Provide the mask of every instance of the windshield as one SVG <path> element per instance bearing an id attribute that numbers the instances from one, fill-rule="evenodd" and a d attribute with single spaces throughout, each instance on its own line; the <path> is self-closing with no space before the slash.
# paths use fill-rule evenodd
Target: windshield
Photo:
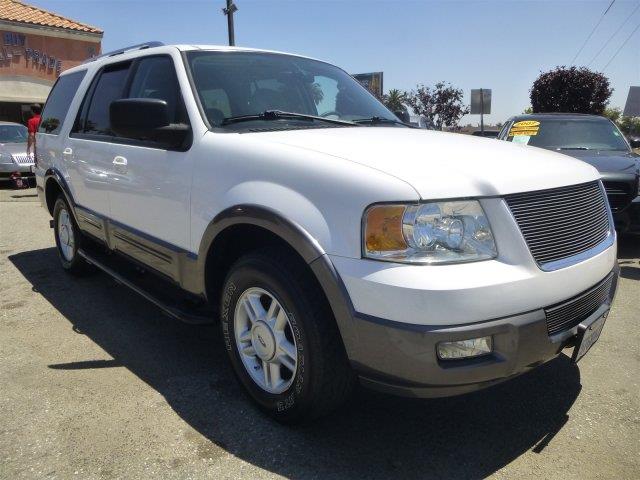
<path id="1" fill-rule="evenodd" d="M 515 143 L 520 143 L 555 150 L 630 150 L 623 136 L 616 126 L 608 120 L 603 118 L 567 119 L 539 118 L 534 120 L 528 120 L 516 121 L 509 130 L 506 140 Z"/>
<path id="2" fill-rule="evenodd" d="M 0 125 L 0 143 L 26 143 L 28 135 L 27 132 L 27 128 L 21 125 Z"/>
<path id="3" fill-rule="evenodd" d="M 206 116 L 212 126 L 233 130 L 263 128 L 267 129 L 282 128 L 326 127 L 338 126 L 339 122 L 330 123 L 307 118 L 299 118 L 268 116 L 235 123 L 227 119 L 249 115 L 259 115 L 267 111 L 278 111 L 323 117 L 327 119 L 349 121 L 376 118 L 384 121 L 372 122 L 372 126 L 391 126 L 396 125 L 384 120 L 399 121 L 394 115 L 361 85 L 343 70 L 323 62 L 281 54 L 246 52 L 227 52 L 198 51 L 188 53 L 187 57 L 195 87 Z"/>

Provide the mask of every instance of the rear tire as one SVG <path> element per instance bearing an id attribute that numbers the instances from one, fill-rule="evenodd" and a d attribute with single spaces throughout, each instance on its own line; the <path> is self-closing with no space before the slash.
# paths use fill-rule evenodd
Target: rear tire
<path id="1" fill-rule="evenodd" d="M 221 306 L 221 326 L 226 349 L 235 372 L 242 385 L 259 407 L 277 420 L 284 423 L 297 423 L 319 417 L 335 409 L 349 397 L 355 384 L 355 377 L 350 367 L 336 323 L 327 302 L 304 263 L 286 250 L 273 248 L 254 252 L 240 258 L 231 268 L 225 281 Z"/>
<path id="2" fill-rule="evenodd" d="M 77 253 L 82 241 L 82 234 L 77 225 L 70 208 L 61 194 L 57 199 L 54 205 L 53 215 L 54 223 L 54 235 L 59 259 L 64 270 L 70 274 L 79 275 L 83 275 L 91 271 L 90 265 L 81 257 Z"/>

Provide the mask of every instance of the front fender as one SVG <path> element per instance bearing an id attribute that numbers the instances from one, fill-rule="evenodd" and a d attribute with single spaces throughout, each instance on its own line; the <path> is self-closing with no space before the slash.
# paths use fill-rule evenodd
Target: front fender
<path id="1" fill-rule="evenodd" d="M 205 230 L 198 254 L 198 278 L 204 279 L 206 264 L 207 254 L 218 235 L 233 225 L 252 225 L 263 228 L 278 236 L 289 244 L 306 262 L 323 290 L 331 308 L 339 328 L 347 353 L 350 358 L 356 353 L 357 343 L 357 336 L 354 323 L 354 309 L 345 286 L 329 257 L 315 238 L 300 225 L 271 208 L 253 204 L 238 204 L 224 210 L 218 214 Z M 204 284 L 200 287 L 204 292 Z"/>

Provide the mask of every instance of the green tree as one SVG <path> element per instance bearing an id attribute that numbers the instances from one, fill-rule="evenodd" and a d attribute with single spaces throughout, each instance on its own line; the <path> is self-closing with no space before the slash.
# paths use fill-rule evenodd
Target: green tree
<path id="1" fill-rule="evenodd" d="M 563 66 L 541 74 L 535 81 L 530 91 L 530 99 L 534 113 L 554 112 L 601 114 L 605 108 L 613 91 L 610 87 L 609 79 L 601 73 L 594 72 L 584 67 L 572 67 L 568 68 Z"/>
<path id="2" fill-rule="evenodd" d="M 602 114 L 604 116 L 616 123 L 618 123 L 622 114 L 620 108 L 614 107 L 610 108 L 605 108 Z"/>
<path id="3" fill-rule="evenodd" d="M 401 91 L 397 89 L 391 89 L 383 98 L 383 102 L 392 112 L 405 111 L 406 93 Z"/>
<path id="4" fill-rule="evenodd" d="M 454 87 L 450 84 L 443 82 L 437 82 L 434 87 L 425 86 L 421 84 L 417 85 L 416 90 L 406 93 L 406 103 L 419 115 L 428 118 L 440 131 L 444 127 L 448 127 L 454 129 L 458 128 L 458 123 L 461 117 L 469 113 L 469 107 L 463 103 L 463 91 Z"/>
<path id="5" fill-rule="evenodd" d="M 626 135 L 640 135 L 640 117 L 623 116 L 620 108 L 616 107 L 612 107 L 604 110 L 602 115 L 608 118 L 617 124 L 621 131 Z"/>
<path id="6" fill-rule="evenodd" d="M 640 117 L 636 117 L 622 116 L 617 123 L 622 132 L 626 135 L 640 135 Z"/>

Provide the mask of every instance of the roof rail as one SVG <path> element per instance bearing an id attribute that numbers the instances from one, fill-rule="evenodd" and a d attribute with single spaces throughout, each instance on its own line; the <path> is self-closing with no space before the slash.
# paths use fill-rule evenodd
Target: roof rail
<path id="1" fill-rule="evenodd" d="M 131 51 L 147 49 L 149 48 L 162 46 L 166 45 L 162 42 L 156 41 L 147 42 L 126 47 L 116 50 L 104 53 L 98 56 L 87 59 L 82 63 L 88 63 L 92 62 L 101 58 L 110 57 L 122 54 Z"/>

